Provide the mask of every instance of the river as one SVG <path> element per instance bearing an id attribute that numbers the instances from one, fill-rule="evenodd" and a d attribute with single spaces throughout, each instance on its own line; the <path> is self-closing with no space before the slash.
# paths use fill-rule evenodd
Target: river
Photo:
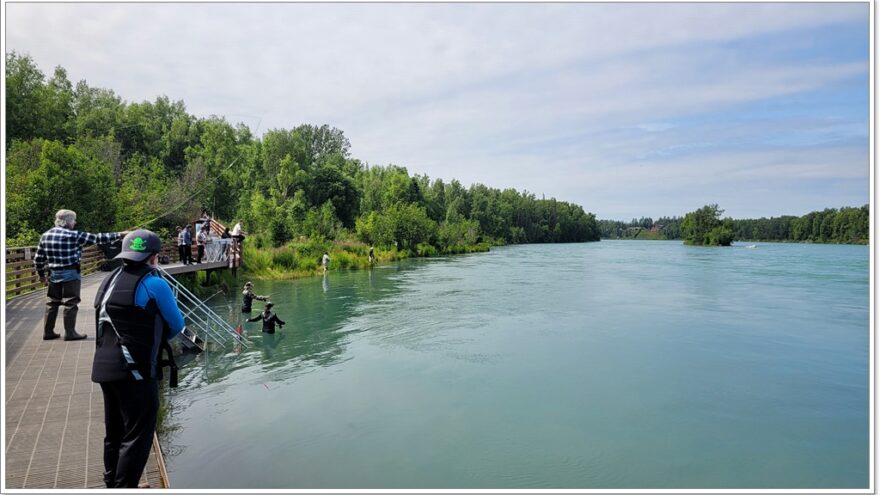
<path id="1" fill-rule="evenodd" d="M 673 241 L 602 241 L 597 243 L 506 246 L 482 254 L 403 261 L 374 268 L 292 281 L 255 281 L 256 293 L 271 293 L 279 317 L 288 324 L 274 335 L 261 334 L 259 323 L 245 323 L 251 347 L 208 353 L 184 369 L 179 388 L 168 392 L 168 428 L 162 439 L 173 488 L 868 488 L 869 471 L 869 248 L 865 246 L 741 243 L 729 248 L 688 247 Z M 239 295 L 209 301 L 217 311 L 238 322 Z"/>

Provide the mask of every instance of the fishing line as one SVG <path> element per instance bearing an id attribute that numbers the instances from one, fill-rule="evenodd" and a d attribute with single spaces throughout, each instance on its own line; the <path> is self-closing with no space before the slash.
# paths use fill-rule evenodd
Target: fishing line
<path id="1" fill-rule="evenodd" d="M 188 197 L 182 202 L 176 206 L 162 214 L 133 228 L 132 230 L 136 230 L 152 223 L 176 211 L 189 202 L 195 197 L 206 189 L 210 185 L 211 185 L 222 176 L 222 173 L 228 170 L 244 155 L 244 151 L 240 151 L 238 156 L 227 166 L 220 171 L 213 179 L 208 179 L 204 186 Z M 256 129 L 254 132 L 254 136 L 258 133 L 262 120 L 261 116 L 258 120 L 258 124 Z"/>

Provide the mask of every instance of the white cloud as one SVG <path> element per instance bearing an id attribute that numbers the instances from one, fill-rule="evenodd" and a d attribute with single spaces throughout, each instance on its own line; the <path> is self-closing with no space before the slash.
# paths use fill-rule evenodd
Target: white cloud
<path id="1" fill-rule="evenodd" d="M 634 180 L 653 159 L 657 173 L 649 178 L 669 184 L 669 177 L 690 184 L 706 176 L 696 163 L 665 161 L 687 151 L 708 150 L 726 161 L 718 126 L 682 127 L 678 119 L 821 88 L 867 74 L 868 62 L 760 61 L 731 44 L 759 36 L 869 20 L 867 4 L 711 4 L 216 4 L 39 4 L 9 3 L 7 7 L 7 49 L 30 53 L 47 74 L 55 64 L 65 66 L 73 80 L 86 79 L 93 86 L 110 88 L 132 102 L 163 95 L 184 100 L 190 112 L 201 115 L 219 114 L 264 130 L 306 123 L 327 123 L 343 129 L 352 141 L 353 155 L 374 164 L 396 163 L 433 177 L 524 188 L 584 204 L 588 209 L 603 211 L 592 186 L 579 190 L 578 181 L 611 189 Z M 826 174 L 827 168 L 795 167 L 796 154 L 770 145 L 763 161 L 755 155 L 748 173 L 758 177 L 779 170 L 787 155 L 791 174 Z M 754 143 L 757 130 L 730 125 L 720 129 L 733 138 Z M 764 130 L 785 137 L 796 124 L 769 123 Z M 654 206 L 640 203 L 638 216 L 652 214 Z M 841 122 L 839 132 L 852 134 L 852 122 Z M 791 37 L 791 45 L 809 49 L 801 37 Z M 669 195 L 688 193 L 668 185 Z M 676 202 L 657 196 L 657 206 Z"/>

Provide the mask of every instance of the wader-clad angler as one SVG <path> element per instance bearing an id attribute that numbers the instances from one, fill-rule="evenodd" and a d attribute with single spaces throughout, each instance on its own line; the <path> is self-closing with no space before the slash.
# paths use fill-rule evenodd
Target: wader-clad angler
<path id="1" fill-rule="evenodd" d="M 280 328 L 286 323 L 278 318 L 276 314 L 271 311 L 273 303 L 267 301 L 264 311 L 255 317 L 247 319 L 248 322 L 254 322 L 262 320 L 262 332 L 273 334 L 275 333 L 275 325 L 278 324 Z"/>
<path id="2" fill-rule="evenodd" d="M 250 281 L 246 283 L 242 292 L 242 309 L 241 307 L 243 313 L 250 313 L 252 310 L 252 304 L 253 300 L 267 301 L 269 296 L 258 295 L 254 294 L 253 289 L 253 285 Z"/>
<path id="3" fill-rule="evenodd" d="M 41 282 L 47 282 L 45 271 L 49 270 L 47 294 L 48 298 L 44 322 L 44 340 L 58 339 L 61 335 L 54 332 L 55 324 L 59 307 L 63 304 L 64 340 L 78 340 L 85 339 L 87 335 L 77 333 L 75 327 L 81 288 L 80 261 L 83 247 L 94 244 L 109 244 L 117 241 L 128 232 L 95 234 L 73 230 L 76 224 L 76 215 L 74 211 L 62 209 L 55 214 L 55 227 L 42 234 L 34 259 L 35 269 Z"/>
<path id="4" fill-rule="evenodd" d="M 122 259 L 124 264 L 106 277 L 98 291 L 95 304 L 97 332 L 92 374 L 92 381 L 100 384 L 103 393 L 105 416 L 104 465 L 104 480 L 108 488 L 136 488 L 149 456 L 156 425 L 159 404 L 158 385 L 163 365 L 171 365 L 171 387 L 176 386 L 176 370 L 167 340 L 184 330 L 184 320 L 168 283 L 155 273 L 161 242 L 157 235 L 147 230 L 137 230 L 125 236 L 121 252 L 116 258 Z M 164 350 L 170 361 L 164 362 L 159 360 L 160 350 Z"/>

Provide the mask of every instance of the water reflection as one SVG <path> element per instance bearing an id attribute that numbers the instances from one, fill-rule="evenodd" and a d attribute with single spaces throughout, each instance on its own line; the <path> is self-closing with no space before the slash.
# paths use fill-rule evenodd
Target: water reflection
<path id="1" fill-rule="evenodd" d="M 350 321 L 385 299 L 395 297 L 400 291 L 401 279 L 395 275 L 403 269 L 397 263 L 381 277 L 372 270 L 325 274 L 319 279 L 313 278 L 290 281 L 256 281 L 256 292 L 272 294 L 273 309 L 287 324 L 272 334 L 261 333 L 261 321 L 248 323 L 247 319 L 258 314 L 259 307 L 252 313 L 240 313 L 240 294 L 214 297 L 208 304 L 235 328 L 239 327 L 249 346 L 230 345 L 226 348 L 211 348 L 181 372 L 181 383 L 189 387 L 200 387 L 213 382 L 223 382 L 238 372 L 256 366 L 263 372 L 271 372 L 270 381 L 282 381 L 316 366 L 327 367 L 339 362 L 345 351 L 348 335 L 357 329 L 351 328 Z M 424 264 L 417 261 L 408 263 L 411 270 Z"/>
<path id="2" fill-rule="evenodd" d="M 271 361 L 274 357 L 275 351 L 281 341 L 286 337 L 285 333 L 280 332 L 275 334 L 267 333 L 263 333 L 262 340 L 262 349 L 264 358 Z"/>

